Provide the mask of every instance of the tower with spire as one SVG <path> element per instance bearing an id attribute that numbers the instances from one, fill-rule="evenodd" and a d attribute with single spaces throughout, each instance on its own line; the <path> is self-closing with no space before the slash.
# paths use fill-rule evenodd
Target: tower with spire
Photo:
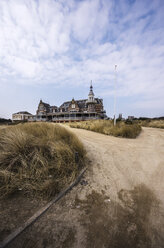
<path id="1" fill-rule="evenodd" d="M 91 80 L 89 95 L 88 93 L 88 100 L 86 102 L 88 110 L 88 112 L 94 112 L 95 110 L 95 105 L 96 101 L 95 101 L 93 89 L 92 82 Z"/>

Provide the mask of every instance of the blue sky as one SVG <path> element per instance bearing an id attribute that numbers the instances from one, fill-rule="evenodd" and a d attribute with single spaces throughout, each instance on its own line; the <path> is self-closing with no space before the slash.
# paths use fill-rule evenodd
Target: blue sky
<path id="1" fill-rule="evenodd" d="M 90 83 L 92 79 L 95 96 L 104 98 L 104 106 L 109 117 L 113 117 L 114 79 L 114 65 L 117 64 L 117 84 L 116 88 L 117 100 L 116 110 L 117 114 L 122 113 L 125 117 L 129 115 L 142 116 L 164 116 L 164 0 L 86 0 L 82 1 L 68 0 L 0 0 L 0 117 L 10 117 L 13 112 L 26 110 L 34 114 L 40 99 L 53 105 L 60 105 L 65 101 L 71 100 L 72 98 L 79 99 L 87 98 Z"/>

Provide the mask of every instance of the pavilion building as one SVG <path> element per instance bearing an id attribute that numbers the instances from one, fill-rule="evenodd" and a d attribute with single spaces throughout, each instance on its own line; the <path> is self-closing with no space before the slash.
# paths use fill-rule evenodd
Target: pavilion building
<path id="1" fill-rule="evenodd" d="M 37 111 L 36 110 L 36 115 L 31 115 L 28 120 L 29 121 L 43 121 L 62 122 L 79 121 L 97 119 L 102 119 L 106 118 L 106 112 L 104 109 L 103 103 L 103 99 L 97 98 L 95 98 L 93 90 L 92 82 L 91 81 L 90 90 L 88 95 L 88 99 L 76 100 L 74 98 L 70 101 L 65 102 L 59 107 L 55 106 L 51 106 L 47 103 L 46 103 L 41 100 L 40 100 Z"/>

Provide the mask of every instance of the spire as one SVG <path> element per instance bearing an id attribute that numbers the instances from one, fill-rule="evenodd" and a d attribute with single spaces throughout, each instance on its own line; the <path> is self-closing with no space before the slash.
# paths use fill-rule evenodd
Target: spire
<path id="1" fill-rule="evenodd" d="M 90 90 L 88 96 L 87 104 L 92 104 L 96 102 L 94 96 L 93 89 L 92 82 L 91 80 L 90 86 Z"/>
<path id="2" fill-rule="evenodd" d="M 93 95 L 94 96 L 92 83 L 92 79 L 90 85 L 90 90 L 89 95 Z"/>
<path id="3" fill-rule="evenodd" d="M 91 81 L 90 85 L 90 89 L 93 89 L 92 83 L 92 79 Z"/>

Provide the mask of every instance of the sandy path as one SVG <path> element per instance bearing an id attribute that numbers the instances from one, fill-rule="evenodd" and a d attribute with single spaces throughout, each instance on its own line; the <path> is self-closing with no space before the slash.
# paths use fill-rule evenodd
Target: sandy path
<path id="1" fill-rule="evenodd" d="M 80 129 L 69 129 L 73 132 L 81 139 L 85 146 L 90 163 L 84 179 L 85 185 L 82 182 L 61 200 L 56 204 L 32 226 L 19 236 L 9 247 L 44 248 L 42 247 L 54 248 L 52 247 L 60 248 L 64 247 L 71 248 L 125 248 L 156 248 L 154 247 L 162 248 L 164 243 L 164 182 L 163 178 L 164 174 L 164 130 L 149 128 L 144 128 L 138 139 L 125 139 L 108 136 Z M 140 188 L 139 184 L 143 184 Z"/>
<path id="2" fill-rule="evenodd" d="M 91 184 L 91 188 L 99 191 L 103 189 L 108 193 L 111 198 L 116 198 L 119 190 L 123 188 L 130 189 L 134 186 L 138 184 L 143 183 L 152 188 L 164 203 L 164 182 L 163 178 L 164 174 L 164 130 L 160 129 L 147 128 L 143 128 L 143 131 L 137 139 L 125 139 L 108 136 L 97 133 L 84 130 L 80 129 L 71 129 L 82 141 L 86 147 L 88 156 L 92 162 L 92 173 L 89 173 L 89 180 Z"/>

